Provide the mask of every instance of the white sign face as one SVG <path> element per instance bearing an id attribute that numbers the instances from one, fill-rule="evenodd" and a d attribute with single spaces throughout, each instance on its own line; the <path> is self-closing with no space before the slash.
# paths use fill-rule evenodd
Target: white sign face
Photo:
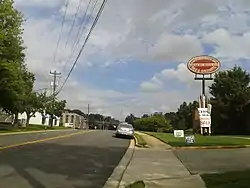
<path id="1" fill-rule="evenodd" d="M 200 126 L 206 128 L 204 127 L 208 128 L 211 127 L 211 116 L 208 108 L 198 108 L 199 115 L 200 125 Z"/>
<path id="2" fill-rule="evenodd" d="M 210 127 L 211 125 L 211 117 L 203 118 L 205 117 L 200 117 L 200 126 L 203 127 Z"/>
<path id="3" fill-rule="evenodd" d="M 186 136 L 185 139 L 186 143 L 191 144 L 195 143 L 195 139 L 194 135 L 189 135 L 191 136 Z"/>
<path id="4" fill-rule="evenodd" d="M 184 130 L 174 130 L 174 137 L 184 137 Z"/>

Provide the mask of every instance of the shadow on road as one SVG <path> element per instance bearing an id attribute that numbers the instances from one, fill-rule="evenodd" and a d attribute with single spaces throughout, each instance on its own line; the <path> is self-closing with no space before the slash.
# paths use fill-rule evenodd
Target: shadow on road
<path id="1" fill-rule="evenodd" d="M 23 147 L 6 150 L 0 153 L 0 184 L 3 185 L 4 183 L 17 184 L 21 183 L 20 176 L 30 183 L 30 187 L 38 188 L 69 187 L 76 187 L 74 188 L 86 187 L 101 188 L 112 173 L 115 167 L 116 167 L 126 151 L 126 148 L 122 147 L 108 147 L 110 148 L 101 147 L 74 145 L 66 145 L 50 143 L 40 143 L 40 144 L 24 146 Z M 7 176 L 12 178 L 12 182 L 4 182 Z"/>

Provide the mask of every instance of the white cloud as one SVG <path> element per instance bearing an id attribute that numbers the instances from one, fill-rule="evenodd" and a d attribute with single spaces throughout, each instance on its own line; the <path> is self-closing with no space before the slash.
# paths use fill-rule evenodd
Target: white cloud
<path id="1" fill-rule="evenodd" d="M 228 31 L 224 29 L 220 28 L 204 36 L 203 41 L 209 43 L 214 44 L 216 49 L 216 51 L 213 55 L 216 57 L 221 58 L 227 57 L 227 59 L 236 60 L 242 58 L 250 59 L 250 50 L 249 52 L 250 45 L 250 33 L 248 32 L 241 35 L 233 35 Z"/>
<path id="2" fill-rule="evenodd" d="M 152 92 L 160 90 L 163 85 L 163 82 L 160 80 L 155 76 L 154 76 L 148 81 L 142 82 L 140 85 L 140 87 L 141 91 Z"/>
<path id="3" fill-rule="evenodd" d="M 83 69 L 96 65 L 100 68 L 110 67 L 116 63 L 126 62 L 126 59 L 134 59 L 135 61 L 160 63 L 176 63 L 177 69 L 165 69 L 156 73 L 153 77 L 142 82 L 138 91 L 126 94 L 116 91 L 106 90 L 88 86 L 84 83 L 79 82 L 73 75 L 62 92 L 61 97 L 67 99 L 69 107 L 84 109 L 90 102 L 93 111 L 109 114 L 121 117 L 131 112 L 138 114 L 145 113 L 151 110 L 175 110 L 182 101 L 196 99 L 200 91 L 200 83 L 193 81 L 193 75 L 189 73 L 185 65 L 189 58 L 205 53 L 203 43 L 213 45 L 214 49 L 213 55 L 229 65 L 241 58 L 250 59 L 249 44 L 250 40 L 248 11 L 250 7 L 249 1 L 245 0 L 234 1 L 230 0 L 216 0 L 212 1 L 204 0 L 197 1 L 189 0 L 177 0 L 173 1 L 167 0 L 126 0 L 126 4 L 121 0 L 109 0 L 100 19 L 85 48 L 76 68 Z M 55 68 L 61 71 L 71 50 L 72 40 L 64 49 L 67 33 L 72 23 L 66 21 L 55 64 L 53 58 L 61 25 L 58 17 L 63 14 L 65 1 L 57 0 L 16 0 L 16 5 L 20 10 L 24 10 L 25 17 L 29 18 L 25 25 L 24 41 L 27 46 L 27 61 L 29 69 L 36 74 L 37 80 L 36 87 L 47 87 L 51 78 L 48 74 L 50 70 Z M 67 18 L 70 20 L 74 14 L 80 0 L 70 0 Z M 34 13 L 36 9 L 53 10 L 45 18 L 34 16 L 30 13 L 31 8 Z M 182 90 L 177 89 L 170 91 L 164 90 L 172 84 L 182 84 Z M 87 5 L 88 1 L 84 0 L 80 11 L 82 16 Z M 64 77 L 72 63 L 73 57 L 63 73 Z M 76 52 L 80 51 L 78 46 Z"/>

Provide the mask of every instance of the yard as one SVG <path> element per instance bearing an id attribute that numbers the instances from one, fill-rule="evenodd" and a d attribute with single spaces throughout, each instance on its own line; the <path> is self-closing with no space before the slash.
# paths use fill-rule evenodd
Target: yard
<path id="1" fill-rule="evenodd" d="M 206 184 L 207 188 L 248 188 L 250 184 L 250 169 L 246 169 L 248 170 L 238 171 L 234 171 L 222 173 L 208 174 L 201 175 L 202 178 Z"/>
<path id="2" fill-rule="evenodd" d="M 174 147 L 179 147 L 198 146 L 244 146 L 249 145 L 250 147 L 250 136 L 249 139 L 247 137 L 237 138 L 232 137 L 228 136 L 204 136 L 197 134 L 195 136 L 195 143 L 191 144 L 187 144 L 185 141 L 185 138 L 176 138 L 172 135 L 174 134 L 166 133 L 161 133 L 149 132 L 145 132 L 148 134 L 155 137 L 168 144 Z"/>

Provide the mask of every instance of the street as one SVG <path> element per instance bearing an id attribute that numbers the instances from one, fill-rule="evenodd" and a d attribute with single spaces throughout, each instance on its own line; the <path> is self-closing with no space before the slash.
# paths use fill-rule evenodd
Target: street
<path id="1" fill-rule="evenodd" d="M 30 188 L 78 188 L 82 187 L 87 188 L 101 188 L 112 173 L 114 169 L 119 163 L 125 152 L 129 144 L 129 139 L 119 139 L 112 137 L 113 131 L 94 131 L 90 132 L 68 131 L 59 131 L 57 132 L 36 133 L 28 134 L 20 134 L 16 135 L 0 136 L 0 140 L 1 146 L 6 146 L 19 143 L 24 142 L 70 134 L 79 132 L 79 133 L 72 136 L 55 139 L 37 143 L 29 144 L 12 148 L 2 149 L 0 151 L 0 185 L 4 188 L 17 188 L 21 187 Z"/>

